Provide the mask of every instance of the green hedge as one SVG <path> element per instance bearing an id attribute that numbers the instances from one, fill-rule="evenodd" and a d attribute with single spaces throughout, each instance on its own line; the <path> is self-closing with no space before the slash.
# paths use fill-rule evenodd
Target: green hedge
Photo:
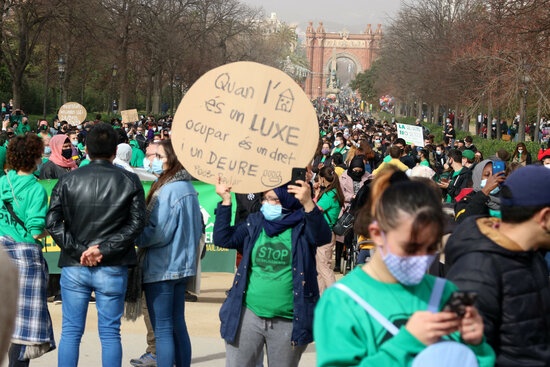
<path id="1" fill-rule="evenodd" d="M 503 149 L 507 150 L 512 155 L 518 142 L 507 142 L 509 141 L 487 139 L 474 135 L 468 132 L 456 129 L 456 136 L 457 140 L 464 139 L 466 136 L 471 135 L 476 148 L 482 152 L 484 159 L 494 155 L 495 155 L 496 151 Z M 428 128 L 431 134 L 435 135 L 435 143 L 439 144 L 443 142 L 443 127 L 436 124 L 432 124 L 424 122 L 421 124 Z M 536 161 L 541 145 L 535 142 L 524 142 L 528 150 L 531 154 L 533 162 Z M 413 117 L 398 116 L 395 120 L 401 123 L 411 124 L 415 124 L 417 118 Z M 391 121 L 392 115 L 385 113 L 380 113 L 380 118 Z"/>

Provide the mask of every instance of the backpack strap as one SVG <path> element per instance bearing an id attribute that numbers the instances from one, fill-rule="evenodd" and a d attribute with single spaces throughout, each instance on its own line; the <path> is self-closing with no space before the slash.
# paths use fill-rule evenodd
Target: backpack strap
<path id="1" fill-rule="evenodd" d="M 399 329 L 385 317 L 358 295 L 348 287 L 340 283 L 336 283 L 332 286 L 339 289 L 347 294 L 361 306 L 365 309 L 365 311 L 381 324 L 385 329 L 393 335 L 396 335 L 399 331 Z"/>
<path id="2" fill-rule="evenodd" d="M 442 278 L 436 277 L 435 283 L 433 287 L 428 306 L 427 310 L 433 313 L 435 313 L 439 312 L 439 306 L 444 288 L 445 286 L 446 280 Z"/>
<path id="3" fill-rule="evenodd" d="M 18 217 L 13 209 L 12 204 L 6 201 L 2 201 L 2 202 L 4 205 L 4 206 L 10 215 L 13 220 L 17 223 L 26 231 L 27 231 L 27 228 L 25 226 L 23 221 Z"/>

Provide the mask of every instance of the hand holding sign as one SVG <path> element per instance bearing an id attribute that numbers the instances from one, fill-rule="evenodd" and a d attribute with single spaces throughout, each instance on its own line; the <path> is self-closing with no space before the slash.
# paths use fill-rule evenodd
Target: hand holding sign
<path id="1" fill-rule="evenodd" d="M 317 144 L 319 131 L 315 110 L 305 94 L 295 81 L 280 70 L 253 62 L 238 62 L 216 68 L 203 75 L 190 89 L 180 104 L 174 118 L 172 140 L 179 160 L 195 178 L 214 185 L 221 176 L 221 183 L 232 187 L 234 192 L 243 193 L 266 191 L 290 181 L 292 167 L 304 167 L 312 160 Z"/>

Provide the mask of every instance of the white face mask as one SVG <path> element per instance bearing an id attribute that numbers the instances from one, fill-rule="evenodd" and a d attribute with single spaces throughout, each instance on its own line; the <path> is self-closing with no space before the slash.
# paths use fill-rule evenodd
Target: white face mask
<path id="1" fill-rule="evenodd" d="M 545 164 L 544 166 L 549 169 L 550 169 L 550 162 L 549 164 Z"/>
<path id="2" fill-rule="evenodd" d="M 523 153 L 523 149 L 518 149 L 518 151 L 520 154 Z"/>

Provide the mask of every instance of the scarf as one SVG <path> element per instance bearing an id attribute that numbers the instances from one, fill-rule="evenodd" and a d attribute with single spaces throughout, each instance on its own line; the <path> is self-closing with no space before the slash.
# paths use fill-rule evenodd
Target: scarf
<path id="1" fill-rule="evenodd" d="M 125 301 L 125 307 L 124 318 L 130 321 L 134 321 L 142 315 L 142 280 L 143 264 L 147 250 L 145 249 L 138 248 L 137 252 L 138 262 L 137 266 L 128 269 L 128 283 Z M 161 191 L 164 186 L 170 183 L 180 181 L 190 181 L 192 177 L 185 169 L 182 169 L 160 187 L 156 189 L 152 196 L 150 201 L 146 208 L 146 226 L 149 225 L 149 221 L 154 208 L 158 200 Z"/>
<path id="2" fill-rule="evenodd" d="M 51 153 L 49 159 L 51 161 L 55 164 L 61 167 L 68 168 L 72 170 L 77 168 L 76 162 L 72 159 L 68 159 L 62 156 L 63 145 L 70 139 L 64 134 L 59 134 L 51 138 L 49 145 L 51 149 Z"/>
<path id="3" fill-rule="evenodd" d="M 477 164 L 474 169 L 472 175 L 473 189 L 476 193 L 482 190 L 481 185 L 482 176 L 484 168 L 488 164 L 492 164 L 492 160 L 486 159 Z M 489 201 L 488 205 L 489 209 L 497 211 L 500 210 L 500 198 L 497 196 L 489 195 Z"/>
<path id="4" fill-rule="evenodd" d="M 297 225 L 304 217 L 303 205 L 292 195 L 287 192 L 288 188 L 286 184 L 273 190 L 279 199 L 284 213 L 286 212 L 282 219 L 270 221 L 264 218 L 262 222 L 263 227 L 266 233 L 269 237 L 273 237 Z"/>

